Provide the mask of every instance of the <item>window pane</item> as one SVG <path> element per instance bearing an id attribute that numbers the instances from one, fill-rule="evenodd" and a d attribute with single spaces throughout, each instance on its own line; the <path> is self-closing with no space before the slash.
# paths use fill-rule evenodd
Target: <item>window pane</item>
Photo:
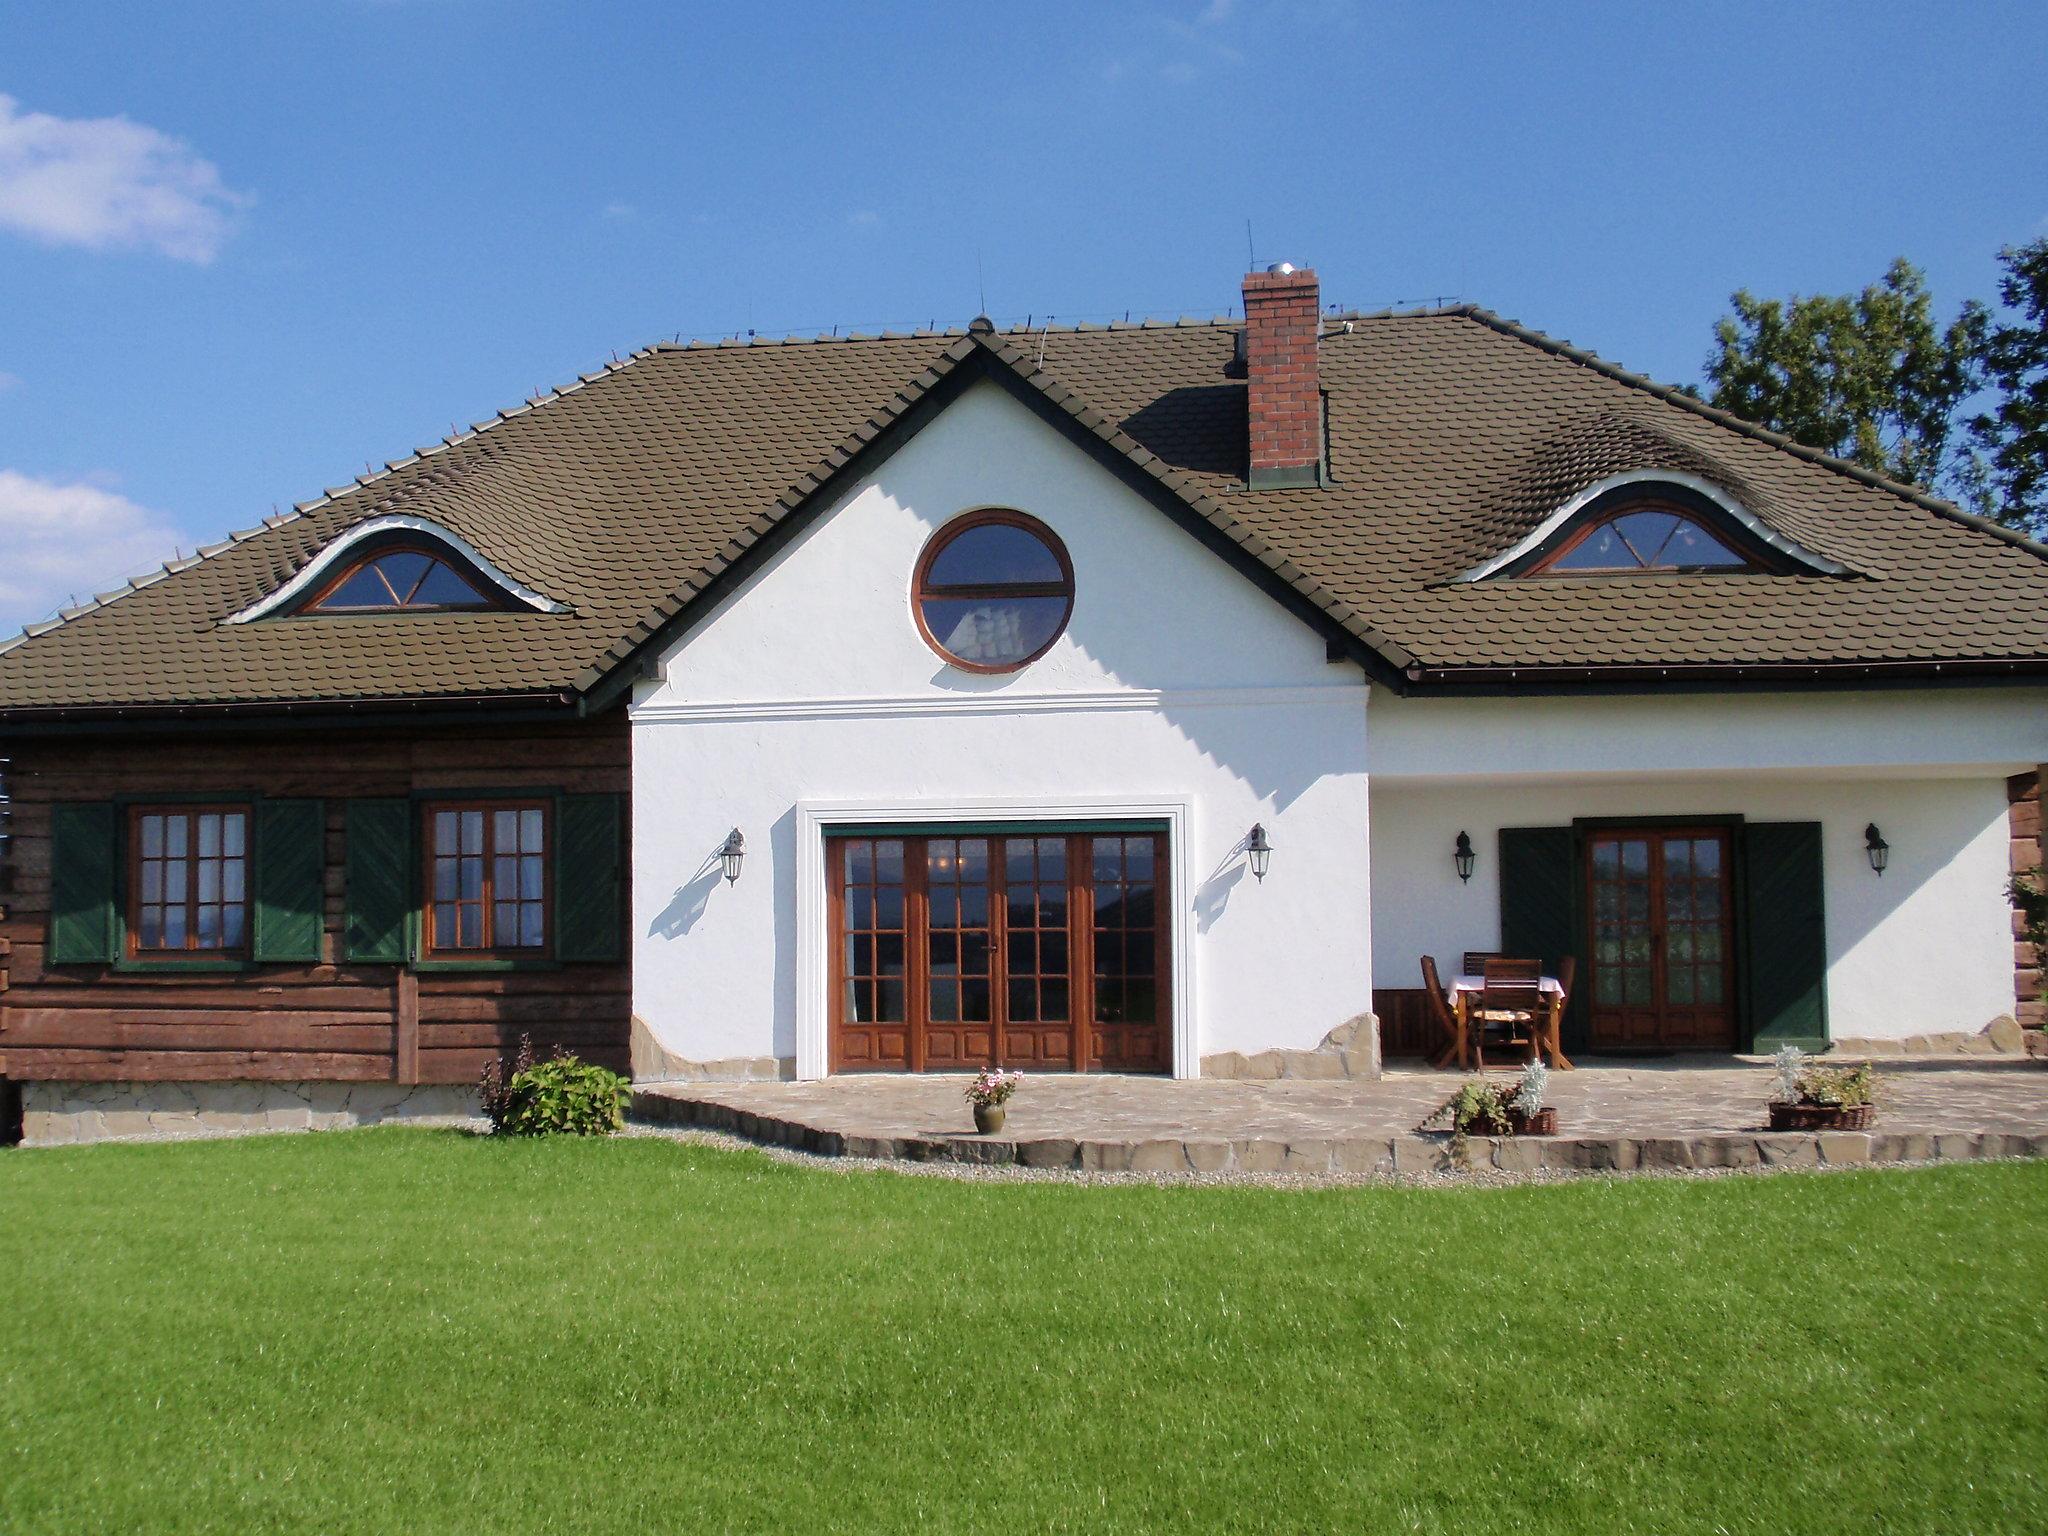
<path id="1" fill-rule="evenodd" d="M 197 865 L 197 899 L 202 902 L 217 902 L 220 898 L 220 863 L 215 860 L 206 860 Z"/>
<path id="2" fill-rule="evenodd" d="M 879 1020 L 895 1022 L 907 1019 L 907 987 L 905 981 L 899 977 L 883 979 L 878 983 L 876 1016 Z"/>
<path id="3" fill-rule="evenodd" d="M 181 858 L 188 853 L 189 817 L 182 815 L 165 817 L 165 851 L 168 857 Z"/>
<path id="4" fill-rule="evenodd" d="M 1661 511 L 1646 511 L 1620 516 L 1611 525 L 1633 552 L 1636 563 L 1653 568 L 1661 564 L 1665 544 L 1678 521 L 1676 515 Z"/>
<path id="5" fill-rule="evenodd" d="M 520 812 L 520 833 L 519 848 L 523 853 L 538 854 L 543 851 L 543 836 L 544 814 L 540 808 L 531 808 Z"/>
<path id="6" fill-rule="evenodd" d="M 497 898 L 508 900 L 516 900 L 519 892 L 519 861 L 517 856 L 500 856 L 492 860 L 492 881 Z"/>
<path id="7" fill-rule="evenodd" d="M 146 950 L 161 949 L 163 940 L 163 912 L 160 906 L 146 905 L 140 910 L 139 941 L 140 947 Z"/>
<path id="8" fill-rule="evenodd" d="M 458 861 L 451 858 L 437 858 L 434 862 L 434 895 L 436 900 L 451 900 L 456 897 L 458 886 Z"/>
<path id="9" fill-rule="evenodd" d="M 900 884 L 904 878 L 904 842 L 899 839 L 882 839 L 873 844 L 875 875 L 877 880 L 886 883 Z"/>
<path id="10" fill-rule="evenodd" d="M 221 817 L 214 813 L 208 813 L 198 816 L 198 853 L 203 858 L 217 858 L 221 850 Z"/>
<path id="11" fill-rule="evenodd" d="M 1688 520 L 1681 520 L 1665 548 L 1664 563 L 1669 566 L 1683 568 L 1716 568 L 1747 565 L 1746 560 L 1702 527 Z"/>
<path id="12" fill-rule="evenodd" d="M 142 864 L 142 879 L 141 900 L 148 902 L 162 902 L 164 893 L 164 868 L 161 862 L 150 860 Z"/>
<path id="13" fill-rule="evenodd" d="M 1046 979 L 1040 985 L 1040 1008 L 1039 1017 L 1041 1021 L 1064 1021 L 1069 1015 L 1067 982 L 1063 979 Z"/>
<path id="14" fill-rule="evenodd" d="M 458 851 L 458 814 L 449 810 L 435 813 L 435 851 L 440 854 L 453 854 Z"/>
<path id="15" fill-rule="evenodd" d="M 160 858 L 164 852 L 165 818 L 160 815 L 145 815 L 141 820 L 141 831 L 142 853 L 145 858 Z"/>
<path id="16" fill-rule="evenodd" d="M 462 857 L 458 862 L 460 873 L 458 895 L 463 901 L 481 900 L 483 881 L 483 861 L 479 858 Z"/>
<path id="17" fill-rule="evenodd" d="M 1571 549 L 1548 564 L 1547 569 L 1564 571 L 1639 569 L 1638 561 L 1619 536 L 1611 524 L 1596 530 Z"/>
<path id="18" fill-rule="evenodd" d="M 416 607 L 468 608 L 488 606 L 489 599 L 446 564 L 436 562 L 421 581 L 413 594 L 412 605 Z"/>
<path id="19" fill-rule="evenodd" d="M 478 905 L 458 906 L 457 939 L 458 946 L 467 948 L 482 947 L 482 907 Z"/>
<path id="20" fill-rule="evenodd" d="M 455 944 L 457 936 L 456 907 L 450 902 L 439 902 L 434 908 L 433 941 L 436 947 L 446 947 Z"/>
<path id="21" fill-rule="evenodd" d="M 1008 524 L 989 523 L 972 527 L 954 537 L 934 558 L 927 572 L 927 583 L 932 586 L 1060 583 L 1064 578 L 1057 556 L 1037 535 L 1024 528 Z"/>
<path id="22" fill-rule="evenodd" d="M 483 850 L 484 815 L 482 811 L 467 811 L 461 813 L 461 851 L 465 854 L 480 854 Z"/>
<path id="23" fill-rule="evenodd" d="M 921 605 L 926 625 L 943 650 L 956 659 L 987 666 L 1003 666 L 1021 662 L 1043 648 L 1058 632 L 1069 602 L 1062 596 L 1002 598 L 929 598 Z"/>
<path id="24" fill-rule="evenodd" d="M 224 850 L 227 855 L 239 858 L 245 854 L 246 816 L 240 812 L 223 815 Z"/>
<path id="25" fill-rule="evenodd" d="M 1017 977 L 1014 972 L 1008 986 L 1008 1007 L 1009 1017 L 1012 1022 L 1036 1022 L 1038 1017 L 1037 1009 L 1036 984 L 1032 979 Z"/>
<path id="26" fill-rule="evenodd" d="M 183 903 L 187 897 L 187 881 L 188 865 L 181 860 L 165 864 L 164 891 L 165 901 L 173 903 Z"/>
<path id="27" fill-rule="evenodd" d="M 367 565 L 358 569 L 343 580 L 324 598 L 313 605 L 316 609 L 336 610 L 389 608 L 393 601 L 391 593 L 373 567 Z"/>
<path id="28" fill-rule="evenodd" d="M 239 948 L 244 944 L 246 924 L 246 908 L 241 905 L 231 905 L 223 909 L 222 946 L 232 950 Z"/>
<path id="29" fill-rule="evenodd" d="M 185 947 L 187 940 L 187 910 L 182 904 L 166 907 L 164 914 L 163 948 L 177 949 Z"/>
<path id="30" fill-rule="evenodd" d="M 433 562 L 429 556 L 415 551 L 399 551 L 384 556 L 375 561 L 398 603 L 403 604 L 410 600 L 417 585 Z"/>
<path id="31" fill-rule="evenodd" d="M 519 893 L 522 899 L 532 901 L 541 899 L 543 895 L 544 860 L 535 854 L 521 857 L 520 869 Z"/>
<path id="32" fill-rule="evenodd" d="M 220 908 L 212 905 L 201 905 L 196 910 L 196 945 L 202 949 L 214 949 L 220 946 Z"/>

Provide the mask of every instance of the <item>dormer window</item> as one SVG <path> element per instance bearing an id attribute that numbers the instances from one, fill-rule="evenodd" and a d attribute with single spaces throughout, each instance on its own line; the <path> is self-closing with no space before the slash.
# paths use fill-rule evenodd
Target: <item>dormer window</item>
<path id="1" fill-rule="evenodd" d="M 264 618 L 403 615 L 507 612 L 563 613 L 565 607 L 519 582 L 452 531 L 414 516 L 390 515 L 360 523 L 334 539 L 288 582 L 225 621 L 237 625 Z"/>
<path id="2" fill-rule="evenodd" d="M 447 560 L 422 547 L 402 546 L 368 556 L 349 567 L 297 611 L 307 613 L 375 613 L 491 609 L 502 605 L 476 587 Z"/>
<path id="3" fill-rule="evenodd" d="M 1464 581 L 1495 579 L 1616 579 L 1647 575 L 1698 575 L 1703 577 L 1779 574 L 1853 576 L 1849 569 L 1799 544 L 1762 521 L 1717 484 L 1677 471 L 1629 471 L 1590 485 L 1548 515 L 1518 543 L 1458 578 Z"/>
<path id="4" fill-rule="evenodd" d="M 1530 576 L 1662 571 L 1753 571 L 1759 567 L 1681 509 L 1653 502 L 1635 502 L 1579 529 L 1569 540 L 1521 574 Z"/>

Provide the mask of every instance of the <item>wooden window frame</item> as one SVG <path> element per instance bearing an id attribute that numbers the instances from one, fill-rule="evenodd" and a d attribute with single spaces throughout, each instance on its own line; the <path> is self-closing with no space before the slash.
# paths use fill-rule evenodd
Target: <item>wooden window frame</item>
<path id="1" fill-rule="evenodd" d="M 824 839 L 827 957 L 827 1072 L 931 1071 L 925 1049 L 931 1028 L 954 1029 L 983 1021 L 933 1021 L 929 1017 L 931 919 L 928 850 L 931 840 L 984 839 L 988 844 L 991 1056 L 1000 1064 L 1009 1031 L 1030 1032 L 1061 1021 L 1010 1019 L 1007 981 L 1011 978 L 1007 872 L 1001 846 L 1010 838 L 1066 840 L 1069 1056 L 1056 1070 L 1120 1072 L 1135 1069 L 1104 1059 L 1104 1036 L 1127 1029 L 1157 1029 L 1162 1042 L 1157 1065 L 1134 1070 L 1171 1075 L 1176 1042 L 1171 910 L 1172 837 L 1166 829 L 1117 827 L 990 830 L 935 824 L 914 829 L 851 827 L 833 829 Z M 1146 838 L 1153 843 L 1153 1021 L 1097 1021 L 1093 842 L 1097 837 Z M 847 1006 L 847 849 L 859 842 L 899 841 L 904 845 L 904 1020 L 864 1021 L 849 1016 Z M 905 1062 L 848 1061 L 842 1052 L 847 1028 L 871 1029 L 899 1024 L 906 1036 Z M 939 1063 L 942 1070 L 969 1070 L 980 1063 Z"/>
<path id="2" fill-rule="evenodd" d="M 253 952 L 256 865 L 254 804 L 246 801 L 208 801 L 204 802 L 140 802 L 124 805 L 125 817 L 120 823 L 123 843 L 121 863 L 126 888 L 122 911 L 125 929 L 119 953 L 131 963 L 195 963 L 248 961 Z M 201 946 L 197 942 L 198 879 L 197 818 L 205 814 L 238 815 L 243 819 L 243 849 L 238 858 L 243 867 L 243 896 L 237 904 L 244 910 L 241 941 L 236 945 Z M 186 894 L 182 902 L 186 913 L 187 943 L 180 948 L 146 947 L 141 943 L 144 857 L 141 823 L 148 816 L 177 817 L 188 821 Z M 169 907 L 169 901 L 148 904 Z"/>
<path id="3" fill-rule="evenodd" d="M 472 563 L 447 546 L 420 536 L 370 540 L 334 573 L 289 610 L 295 616 L 327 618 L 439 614 L 472 614 L 511 611 L 514 607 L 498 583 L 485 576 Z M 484 600 L 476 605 L 403 604 L 329 609 L 323 606 L 327 598 L 363 569 L 396 553 L 417 553 L 451 569 Z"/>
<path id="4" fill-rule="evenodd" d="M 1042 657 L 1065 633 L 1072 617 L 1075 599 L 1075 580 L 1071 558 L 1063 542 L 1050 527 L 1030 515 L 1009 508 L 988 508 L 958 516 L 932 535 L 917 561 L 912 582 L 912 613 L 919 632 L 927 645 L 948 665 L 978 675 L 1000 675 L 1020 671 Z M 1065 604 L 1059 622 L 1045 642 L 1027 656 L 1013 662 L 994 664 L 967 660 L 951 653 L 933 632 L 924 612 L 927 600 L 1025 598 L 1061 597 Z M 1062 573 L 1059 582 L 983 583 L 934 586 L 929 574 L 938 557 L 965 533 L 985 526 L 1010 526 L 1035 536 L 1054 556 Z"/>
<path id="5" fill-rule="evenodd" d="M 554 957 L 557 916 L 557 805 L 553 796 L 518 795 L 501 798 L 477 797 L 420 800 L 419 818 L 418 958 L 433 964 L 544 962 Z M 436 817 L 439 813 L 474 811 L 483 813 L 486 838 L 480 900 L 484 944 L 477 947 L 437 944 L 434 883 L 436 852 L 434 834 Z M 539 946 L 506 946 L 495 943 L 495 813 L 537 810 L 542 814 L 541 882 L 542 942 Z"/>
<path id="6" fill-rule="evenodd" d="M 1666 490 L 1599 499 L 1590 513 L 1570 526 L 1555 542 L 1528 555 L 1507 573 L 1518 579 L 1565 580 L 1606 580 L 1618 577 L 1688 575 L 1709 577 L 1793 573 L 1798 569 L 1763 545 L 1745 530 L 1729 526 L 1732 520 L 1708 510 L 1703 497 L 1698 503 L 1689 496 Z M 1742 560 L 1740 565 L 1700 566 L 1617 566 L 1597 569 L 1557 570 L 1556 565 L 1606 526 L 1639 513 L 1664 513 L 1694 525 Z"/>

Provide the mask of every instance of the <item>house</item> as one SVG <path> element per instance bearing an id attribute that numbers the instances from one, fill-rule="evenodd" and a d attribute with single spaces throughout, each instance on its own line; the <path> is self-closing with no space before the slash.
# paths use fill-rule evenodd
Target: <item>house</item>
<path id="1" fill-rule="evenodd" d="M 2048 749 L 2048 550 L 1922 494 L 1800 447 L 1477 308 L 1326 316 L 1313 273 L 1283 266 L 1245 278 L 1243 319 L 655 346 L 63 616 L 0 651 L 0 740 L 15 806 L 0 978 L 0 1071 L 38 1098 L 136 1114 L 218 1101 L 269 1115 L 392 1113 L 464 1085 L 523 1032 L 654 1079 L 972 1067 L 1275 1075 L 1375 1071 L 1374 1016 L 1391 1050 L 1420 1044 L 1420 957 L 1495 948 L 1579 962 L 1566 1043 L 1582 1049 L 1737 1050 L 1977 1030 L 2034 1002 L 2002 885 Z"/>

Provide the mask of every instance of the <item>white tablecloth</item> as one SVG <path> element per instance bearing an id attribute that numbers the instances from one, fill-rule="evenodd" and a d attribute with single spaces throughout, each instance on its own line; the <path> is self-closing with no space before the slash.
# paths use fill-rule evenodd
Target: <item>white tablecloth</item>
<path id="1" fill-rule="evenodd" d="M 1484 977 L 1477 975 L 1459 975 L 1452 981 L 1451 990 L 1454 999 L 1461 994 L 1478 994 L 1484 990 Z M 1540 991 L 1547 996 L 1561 996 L 1564 988 L 1556 977 L 1544 976 L 1540 978 Z"/>

